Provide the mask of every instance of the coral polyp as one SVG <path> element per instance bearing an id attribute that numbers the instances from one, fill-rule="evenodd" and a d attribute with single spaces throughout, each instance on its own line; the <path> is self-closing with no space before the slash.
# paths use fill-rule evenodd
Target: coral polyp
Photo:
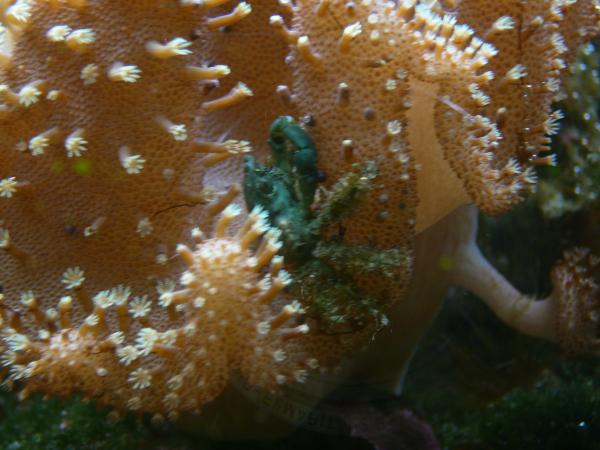
<path id="1" fill-rule="evenodd" d="M 228 224 L 241 212 L 237 206 L 228 206 L 216 221 L 214 236 L 206 237 L 197 229 L 193 229 L 194 247 L 180 245 L 177 251 L 187 267 L 180 278 L 181 288 L 177 290 L 175 281 L 163 280 L 158 283 L 159 301 L 154 301 L 146 295 L 134 296 L 130 288 L 122 285 L 93 295 L 91 304 L 82 304 L 88 314 L 81 323 L 74 322 L 73 309 L 79 300 L 65 295 L 55 305 L 52 320 L 42 311 L 33 292 L 24 294 L 21 301 L 26 310 L 19 312 L 2 305 L 2 360 L 8 371 L 7 383 L 21 381 L 27 383 L 22 395 L 38 391 L 62 397 L 78 392 L 117 409 L 149 412 L 175 419 L 181 411 L 198 412 L 203 405 L 217 396 L 227 384 L 233 371 L 237 369 L 256 385 L 270 390 L 281 384 L 305 381 L 311 369 L 319 368 L 319 361 L 303 352 L 293 341 L 310 333 L 310 326 L 304 322 L 301 304 L 291 299 L 274 301 L 292 279 L 284 269 L 282 257 L 273 257 L 281 245 L 277 240 L 278 232 L 267 227 L 265 213 L 256 208 L 237 232 L 227 232 Z M 159 308 L 172 319 L 172 325 L 159 330 L 152 317 Z M 84 275 L 78 269 L 70 269 L 63 280 L 75 289 Z M 26 322 L 34 320 L 38 326 L 37 334 L 28 333 Z"/>

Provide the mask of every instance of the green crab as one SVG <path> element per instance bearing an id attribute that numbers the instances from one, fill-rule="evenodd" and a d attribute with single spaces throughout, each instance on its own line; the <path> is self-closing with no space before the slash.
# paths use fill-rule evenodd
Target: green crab
<path id="1" fill-rule="evenodd" d="M 295 281 L 292 286 L 292 292 L 302 298 L 307 306 L 307 313 L 318 320 L 324 332 L 335 333 L 352 332 L 375 320 L 378 327 L 387 321 L 384 314 L 386 300 L 367 295 L 358 288 L 355 281 L 356 274 L 365 272 L 381 274 L 389 278 L 408 263 L 407 256 L 401 249 L 380 250 L 369 246 L 357 246 L 344 243 L 343 230 L 340 221 L 351 213 L 351 208 L 372 186 L 377 176 L 377 169 L 374 163 L 369 162 L 362 166 L 358 165 L 335 183 L 329 192 L 325 193 L 321 202 L 318 198 L 319 182 L 323 177 L 317 166 L 318 158 L 317 149 L 309 134 L 291 116 L 281 116 L 272 123 L 268 142 L 271 148 L 271 157 L 268 165 L 263 165 L 250 155 L 245 158 L 244 197 L 249 210 L 259 205 L 268 213 L 270 223 L 282 231 L 283 254 L 295 273 Z"/>

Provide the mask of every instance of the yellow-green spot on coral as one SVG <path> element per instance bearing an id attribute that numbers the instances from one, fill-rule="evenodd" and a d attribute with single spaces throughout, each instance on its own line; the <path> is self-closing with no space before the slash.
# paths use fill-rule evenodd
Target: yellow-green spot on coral
<path id="1" fill-rule="evenodd" d="M 77 158 L 73 163 L 71 167 L 74 172 L 79 175 L 85 176 L 89 175 L 92 171 L 92 167 L 93 165 L 92 161 L 86 158 Z"/>
<path id="2" fill-rule="evenodd" d="M 438 261 L 439 267 L 443 272 L 449 272 L 454 269 L 455 265 L 455 261 L 453 257 L 448 255 L 441 255 Z"/>

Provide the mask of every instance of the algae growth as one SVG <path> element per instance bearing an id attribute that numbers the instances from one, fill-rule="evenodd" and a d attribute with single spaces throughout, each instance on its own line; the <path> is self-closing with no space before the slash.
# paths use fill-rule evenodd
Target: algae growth
<path id="1" fill-rule="evenodd" d="M 355 281 L 356 275 L 367 272 L 393 278 L 395 271 L 408 267 L 408 255 L 400 248 L 383 250 L 365 245 L 359 246 L 344 242 L 343 233 L 337 233 L 333 238 L 326 238 L 326 231 L 340 223 L 372 187 L 377 177 L 377 166 L 371 162 L 355 166 L 326 192 L 321 193 L 322 199 L 317 198 L 318 181 L 323 177 L 318 168 L 318 151 L 309 135 L 292 117 L 284 116 L 275 120 L 270 131 L 271 158 L 268 164 L 264 165 L 251 156 L 245 156 L 244 195 L 248 211 L 259 205 L 267 212 L 269 222 L 280 230 L 283 243 L 282 254 L 295 272 L 291 290 L 302 299 L 308 315 L 316 319 L 324 331 L 330 333 L 346 333 L 355 331 L 374 321 L 380 326 L 385 324 L 387 320 L 385 316 L 386 300 L 374 297 L 362 292 Z"/>

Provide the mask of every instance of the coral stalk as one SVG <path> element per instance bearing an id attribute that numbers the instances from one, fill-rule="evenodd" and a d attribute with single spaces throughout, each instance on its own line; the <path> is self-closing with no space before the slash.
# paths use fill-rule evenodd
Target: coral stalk
<path id="1" fill-rule="evenodd" d="M 466 207 L 464 211 L 463 229 L 455 228 L 455 232 L 459 235 L 463 234 L 467 237 L 461 240 L 462 245 L 457 248 L 455 253 L 449 256 L 455 263 L 449 277 L 450 283 L 465 288 L 480 298 L 490 307 L 497 317 L 510 326 L 526 334 L 552 341 L 557 341 L 557 332 L 555 324 L 557 312 L 553 297 L 538 300 L 522 294 L 503 276 L 489 262 L 482 254 L 475 241 L 477 229 L 477 210 L 473 207 Z"/>

